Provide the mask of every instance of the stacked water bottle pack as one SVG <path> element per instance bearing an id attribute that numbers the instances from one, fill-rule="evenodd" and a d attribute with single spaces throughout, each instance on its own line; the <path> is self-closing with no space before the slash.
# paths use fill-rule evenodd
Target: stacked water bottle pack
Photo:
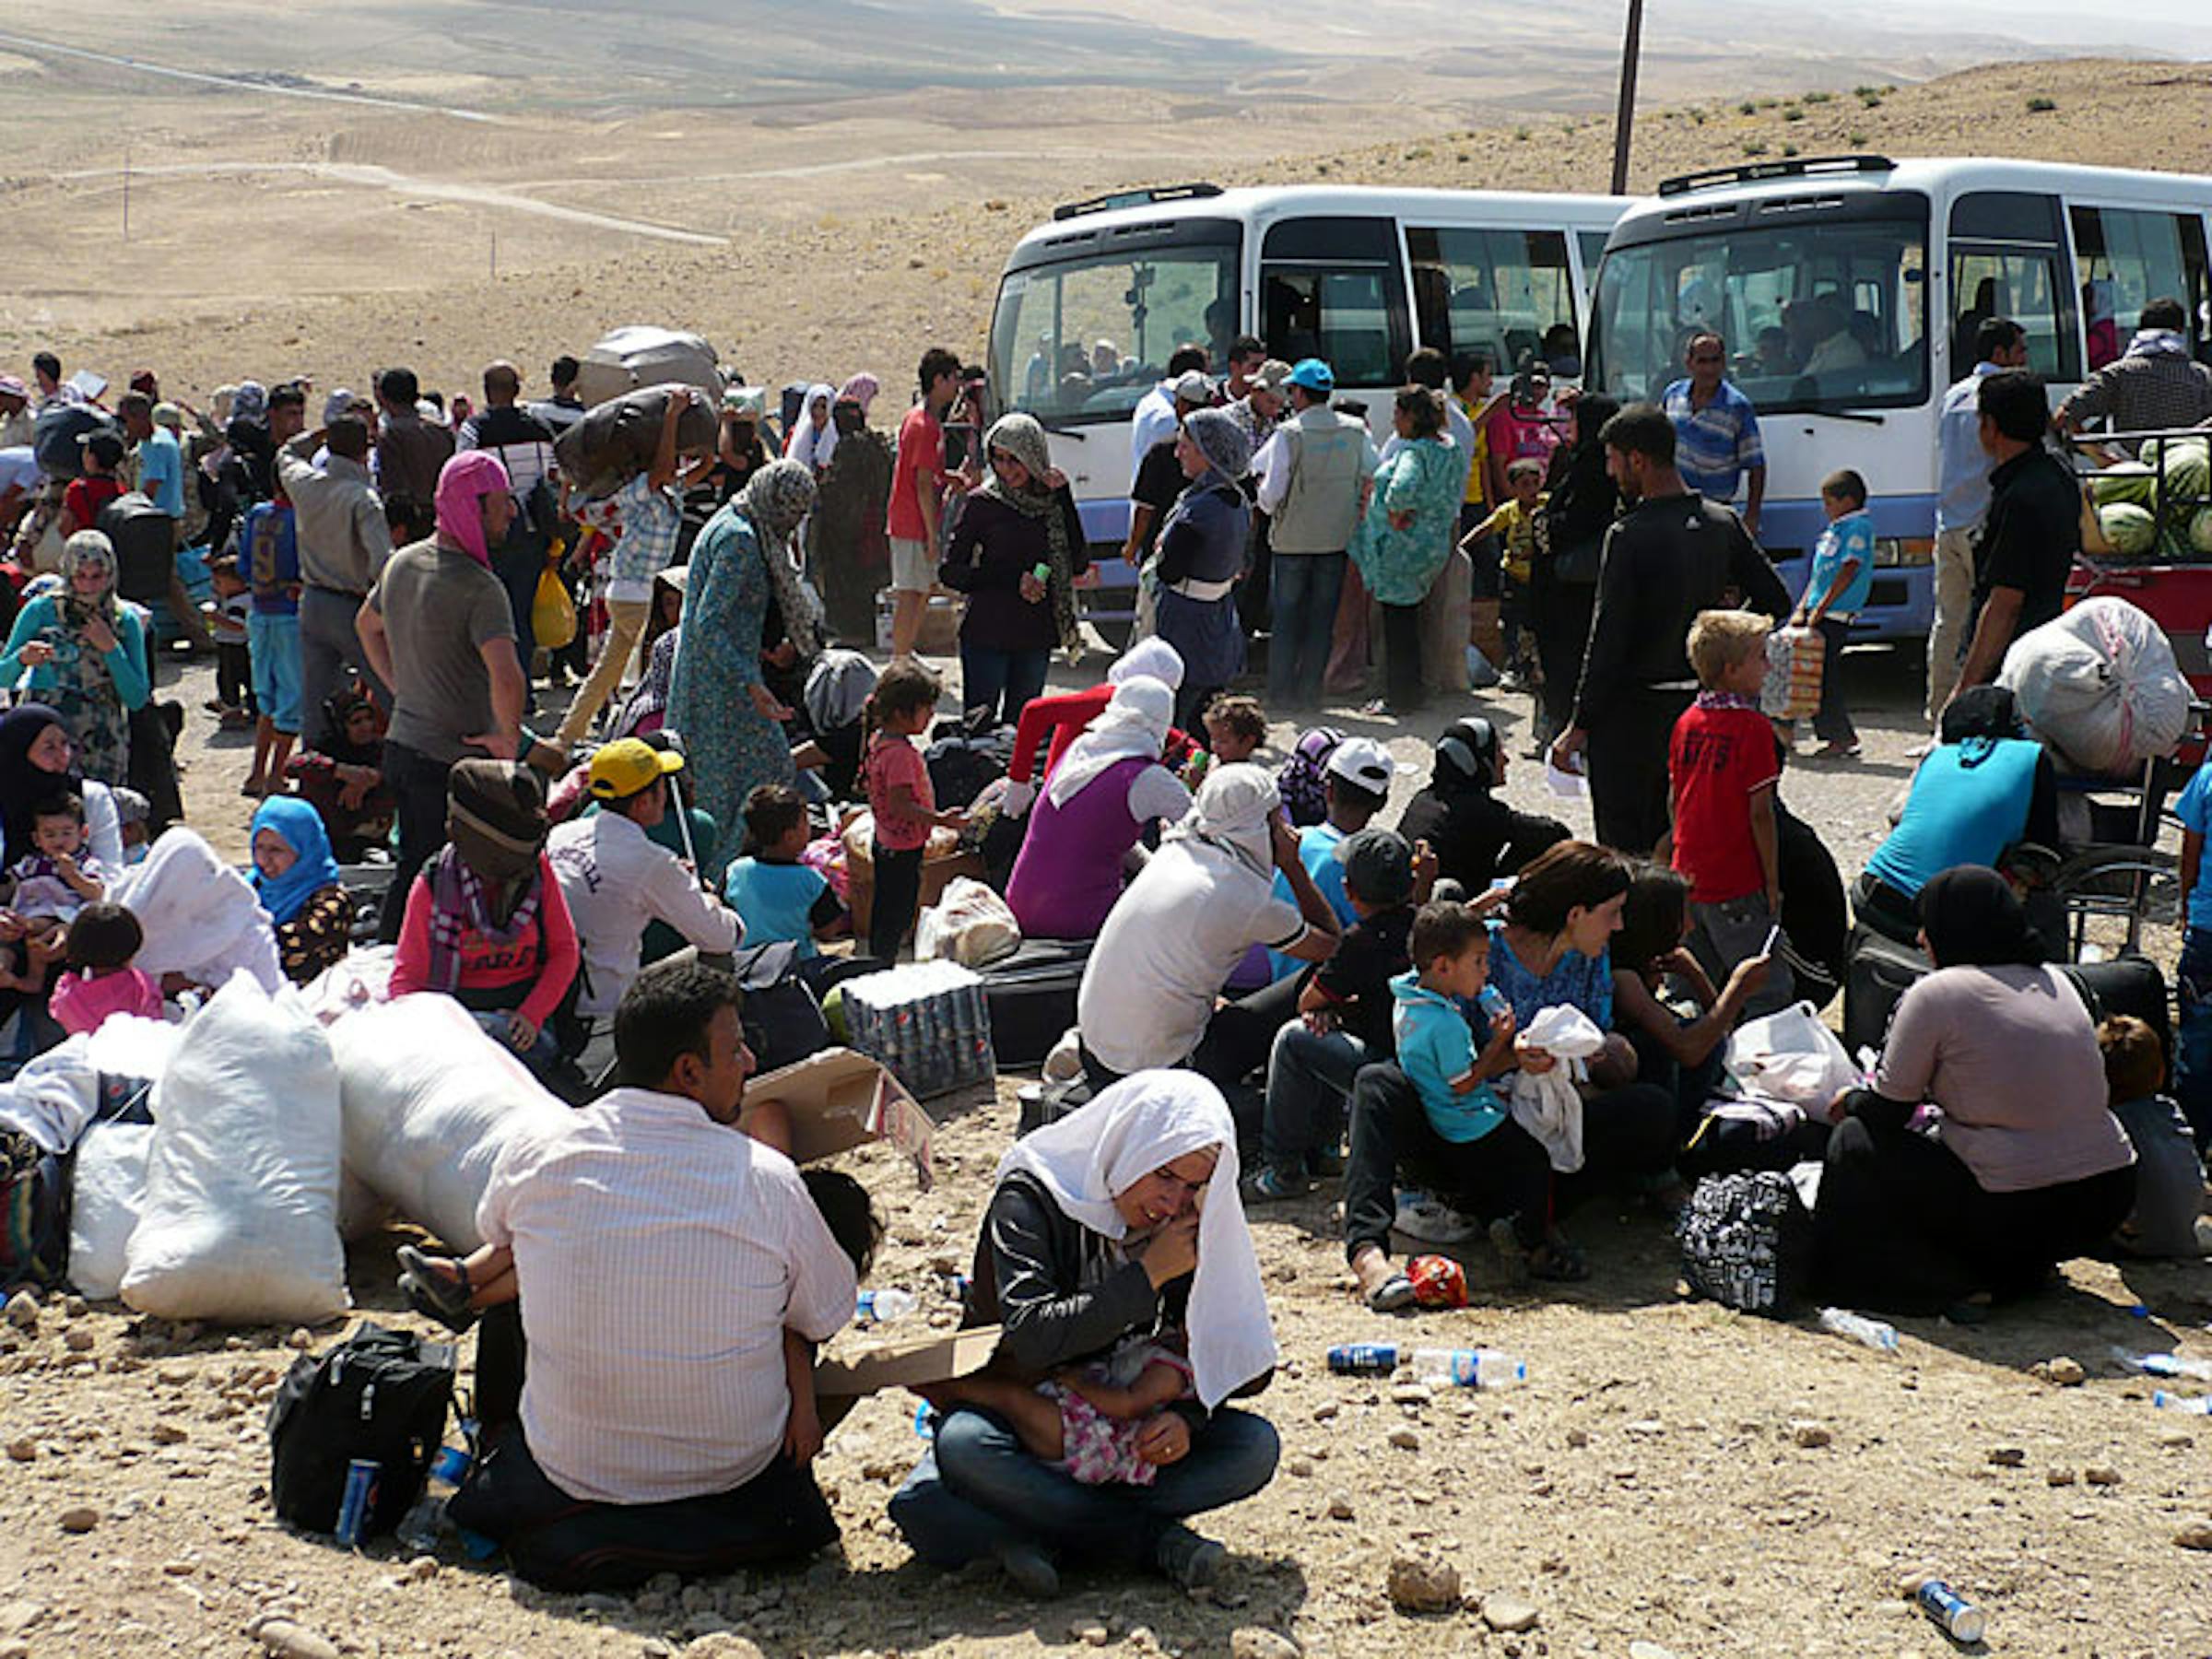
<path id="1" fill-rule="evenodd" d="M 887 1066 L 916 1098 L 928 1098 L 994 1078 L 995 1065 L 982 979 L 971 970 L 948 961 L 910 963 L 848 981 L 841 987 L 849 1046 Z"/>

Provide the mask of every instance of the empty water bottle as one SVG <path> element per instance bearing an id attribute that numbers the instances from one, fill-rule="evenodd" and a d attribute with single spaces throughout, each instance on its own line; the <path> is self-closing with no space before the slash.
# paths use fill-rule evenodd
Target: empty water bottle
<path id="1" fill-rule="evenodd" d="M 1842 1308 L 1828 1307 L 1819 1311 L 1818 1321 L 1820 1327 L 1829 1332 L 1858 1342 L 1867 1347 L 1882 1351 L 1895 1351 L 1899 1344 L 1897 1333 L 1892 1325 Z"/>
<path id="2" fill-rule="evenodd" d="M 2164 1353 L 2133 1355 L 2123 1349 L 2115 1349 L 2115 1356 L 2130 1367 L 2149 1375 L 2166 1378 L 2182 1378 L 2212 1382 L 2212 1360 Z"/>
<path id="3" fill-rule="evenodd" d="M 879 1289 L 864 1289 L 858 1293 L 856 1300 L 856 1318 L 862 1323 L 888 1324 L 910 1316 L 917 1307 L 917 1299 L 910 1292 L 895 1288 Z"/>
<path id="4" fill-rule="evenodd" d="M 2212 1396 L 2191 1396 L 2158 1390 L 2153 1393 L 2152 1403 L 2156 1408 L 2180 1412 L 2184 1414 L 2212 1417 Z"/>
<path id="5" fill-rule="evenodd" d="M 419 1554 L 435 1550 L 446 1527 L 446 1505 L 470 1466 L 470 1455 L 464 1448 L 441 1445 L 430 1462 L 424 1490 L 402 1519 L 395 1532 L 400 1543 Z"/>

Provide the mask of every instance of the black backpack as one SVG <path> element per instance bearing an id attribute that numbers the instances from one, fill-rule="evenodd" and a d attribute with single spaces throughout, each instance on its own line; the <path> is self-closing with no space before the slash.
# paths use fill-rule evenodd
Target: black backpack
<path id="1" fill-rule="evenodd" d="M 340 1345 L 322 1356 L 304 1356 L 294 1362 L 271 1406 L 268 1422 L 272 1451 L 271 1500 L 279 1518 L 306 1531 L 328 1533 L 335 1529 L 350 1463 L 360 1458 L 380 1465 L 372 1504 L 362 1530 L 364 1536 L 393 1532 L 422 1490 L 430 1461 L 442 1441 L 453 1394 L 456 1356 L 453 1347 L 363 1323 Z"/>
<path id="2" fill-rule="evenodd" d="M 1777 1318 L 1788 1318 L 1809 1288 L 1813 1220 L 1788 1175 L 1775 1171 L 1709 1176 L 1699 1182 L 1679 1225 L 1684 1277 L 1693 1291 L 1731 1309 Z"/>

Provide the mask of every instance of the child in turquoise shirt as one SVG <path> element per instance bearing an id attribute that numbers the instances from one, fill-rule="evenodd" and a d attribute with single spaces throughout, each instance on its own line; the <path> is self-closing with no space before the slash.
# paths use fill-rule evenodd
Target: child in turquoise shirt
<path id="1" fill-rule="evenodd" d="M 1842 469 L 1830 475 L 1821 485 L 1822 506 L 1829 522 L 1816 543 L 1809 578 L 1791 625 L 1817 629 L 1825 642 L 1820 700 L 1814 719 L 1814 731 L 1822 743 L 1816 759 L 1847 759 L 1859 754 L 1859 741 L 1844 697 L 1841 665 L 1853 622 L 1869 602 L 1877 541 L 1865 480 L 1855 470 Z"/>

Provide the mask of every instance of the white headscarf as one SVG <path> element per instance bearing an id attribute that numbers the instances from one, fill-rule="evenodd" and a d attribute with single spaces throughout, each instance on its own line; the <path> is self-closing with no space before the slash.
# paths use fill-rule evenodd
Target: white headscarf
<path id="1" fill-rule="evenodd" d="M 1125 759 L 1141 759 L 1159 763 L 1172 720 L 1174 693 L 1159 680 L 1140 676 L 1121 681 L 1104 709 L 1072 743 L 1051 771 L 1045 794 L 1056 808 L 1065 805 L 1108 769 Z"/>
<path id="2" fill-rule="evenodd" d="M 825 404 L 827 412 L 834 410 L 835 390 L 827 383 L 810 384 L 783 453 L 786 457 L 801 461 L 818 473 L 828 466 L 838 442 L 838 432 L 826 411 L 824 423 L 818 428 L 813 412 L 818 398 Z"/>
<path id="3" fill-rule="evenodd" d="M 1281 804 L 1275 778 L 1257 764 L 1239 762 L 1215 768 L 1206 776 L 1190 814 L 1166 833 L 1169 839 L 1194 840 L 1222 851 L 1252 873 L 1269 879 L 1273 865 L 1273 846 L 1269 821 Z"/>
<path id="4" fill-rule="evenodd" d="M 1125 1077 L 1071 1114 L 1017 1141 L 1001 1159 L 997 1179 L 1023 1171 L 1043 1186 L 1065 1215 L 1093 1232 L 1120 1241 L 1128 1229 L 1112 1200 L 1160 1167 L 1196 1151 L 1215 1147 L 1219 1157 L 1200 1198 L 1197 1263 L 1187 1307 L 1186 1330 L 1196 1393 L 1208 1410 L 1275 1365 L 1278 1359 L 1254 1252 L 1239 1196 L 1235 1124 L 1218 1088 L 1196 1073 L 1181 1070 L 1149 1070 Z"/>
<path id="5" fill-rule="evenodd" d="M 1160 682 L 1173 691 L 1180 689 L 1184 675 L 1184 665 L 1177 648 L 1157 636 L 1150 636 L 1132 645 L 1108 667 L 1108 682 L 1118 685 L 1135 677 L 1146 677 Z"/>

